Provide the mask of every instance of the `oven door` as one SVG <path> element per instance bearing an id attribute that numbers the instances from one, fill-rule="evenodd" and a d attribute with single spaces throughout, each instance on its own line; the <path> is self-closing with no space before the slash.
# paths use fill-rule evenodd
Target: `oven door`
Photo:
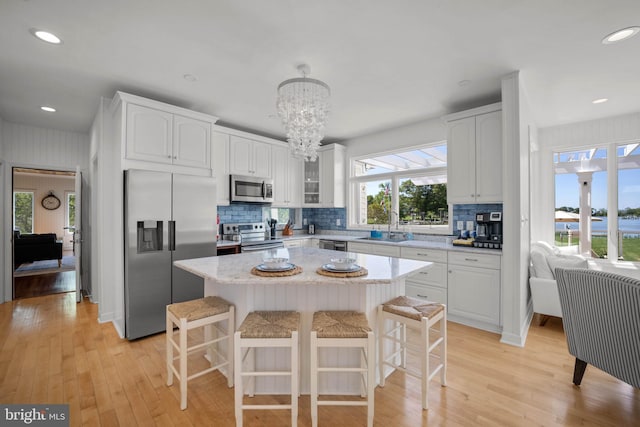
<path id="1" fill-rule="evenodd" d="M 284 246 L 283 241 L 273 242 L 266 241 L 263 243 L 243 245 L 241 247 L 241 252 L 245 253 L 246 252 L 254 252 L 275 249 L 283 248 Z"/>

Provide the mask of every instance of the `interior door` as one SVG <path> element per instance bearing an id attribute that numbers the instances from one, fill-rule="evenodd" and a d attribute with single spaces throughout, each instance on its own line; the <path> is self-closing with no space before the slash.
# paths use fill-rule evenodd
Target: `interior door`
<path id="1" fill-rule="evenodd" d="M 76 168 L 75 183 L 75 227 L 73 233 L 73 244 L 75 259 L 76 294 L 76 302 L 81 302 L 82 281 L 81 277 L 82 231 L 82 225 L 81 221 L 82 215 L 82 174 L 79 167 Z"/>

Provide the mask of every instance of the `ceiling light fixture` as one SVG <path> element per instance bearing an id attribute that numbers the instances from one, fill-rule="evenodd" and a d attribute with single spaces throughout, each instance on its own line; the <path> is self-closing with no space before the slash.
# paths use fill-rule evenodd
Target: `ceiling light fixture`
<path id="1" fill-rule="evenodd" d="M 43 41 L 53 44 L 61 44 L 62 40 L 54 34 L 43 30 L 35 29 L 37 28 L 33 28 L 29 30 L 34 36 Z"/>
<path id="2" fill-rule="evenodd" d="M 634 26 L 618 30 L 610 34 L 603 38 L 602 43 L 605 44 L 612 44 L 624 40 L 628 39 L 636 34 L 640 31 L 640 27 Z"/>
<path id="3" fill-rule="evenodd" d="M 609 100 L 606 98 L 599 98 L 601 99 L 596 99 L 591 102 L 594 104 L 599 104 L 607 102 Z"/>
<path id="4" fill-rule="evenodd" d="M 183 77 L 186 80 L 190 82 L 194 82 L 198 80 L 197 79 L 194 75 L 190 74 L 184 74 Z"/>
<path id="5" fill-rule="evenodd" d="M 48 106 L 41 106 L 40 109 L 46 112 L 56 112 L 56 109 L 52 107 Z"/>
<path id="6" fill-rule="evenodd" d="M 287 138 L 293 155 L 297 157 L 301 157 L 308 161 L 314 161 L 317 157 L 317 151 L 324 136 L 324 130 L 330 109 L 329 99 L 330 95 L 329 85 L 319 80 L 306 77 L 310 72 L 310 67 L 304 63 L 296 67 L 303 77 L 285 80 L 278 86 L 276 107 L 279 116 L 286 131 Z"/>

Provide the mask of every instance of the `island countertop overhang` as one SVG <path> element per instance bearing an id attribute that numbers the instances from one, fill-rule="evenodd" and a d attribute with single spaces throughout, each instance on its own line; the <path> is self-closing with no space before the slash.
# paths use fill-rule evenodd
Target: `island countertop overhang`
<path id="1" fill-rule="evenodd" d="M 322 283 L 369 284 L 389 283 L 398 279 L 404 278 L 410 274 L 431 266 L 430 262 L 366 254 L 334 251 L 316 248 L 300 247 L 298 248 L 283 248 L 275 250 L 217 257 L 210 257 L 175 261 L 174 265 L 205 279 L 224 284 L 235 284 L 275 281 L 282 283 L 303 283 L 307 284 Z M 265 277 L 253 275 L 250 270 L 261 263 L 264 258 L 269 256 L 288 257 L 290 262 L 302 268 L 302 273 L 290 276 L 278 277 Z M 356 263 L 369 271 L 366 276 L 342 278 L 320 275 L 315 271 L 323 265 L 330 262 L 331 258 L 342 258 L 348 256 L 356 259 Z"/>

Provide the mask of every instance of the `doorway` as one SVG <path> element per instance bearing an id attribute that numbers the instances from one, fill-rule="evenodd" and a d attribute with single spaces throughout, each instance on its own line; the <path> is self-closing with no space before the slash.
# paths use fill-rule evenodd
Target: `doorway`
<path id="1" fill-rule="evenodd" d="M 13 299 L 40 296 L 56 293 L 76 291 L 76 258 L 74 238 L 76 219 L 76 172 L 15 167 L 12 170 L 12 209 L 13 219 L 12 224 L 13 240 Z"/>

